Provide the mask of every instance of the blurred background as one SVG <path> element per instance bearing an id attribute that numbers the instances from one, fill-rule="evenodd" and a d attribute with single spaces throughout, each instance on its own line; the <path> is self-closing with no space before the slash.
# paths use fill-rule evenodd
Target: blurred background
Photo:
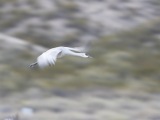
<path id="1" fill-rule="evenodd" d="M 7 117 L 12 117 L 16 120 L 19 119 L 13 116 L 17 114 L 20 120 L 109 120 L 160 120 L 160 66 L 160 0 L 0 0 L 0 119 L 4 120 L 8 120 Z M 84 59 L 73 57 L 67 57 L 58 60 L 55 66 L 44 70 L 38 70 L 34 71 L 29 69 L 28 65 L 34 62 L 39 55 L 47 49 L 58 46 L 64 46 L 75 47 L 84 46 L 88 49 L 88 53 L 95 59 Z"/>

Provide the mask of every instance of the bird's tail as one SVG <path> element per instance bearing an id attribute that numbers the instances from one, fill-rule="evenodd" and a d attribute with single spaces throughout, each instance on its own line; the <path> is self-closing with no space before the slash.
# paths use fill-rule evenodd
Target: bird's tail
<path id="1" fill-rule="evenodd" d="M 34 67 L 37 66 L 38 63 L 36 62 L 31 64 L 30 64 L 29 68 L 32 69 L 36 68 Z"/>

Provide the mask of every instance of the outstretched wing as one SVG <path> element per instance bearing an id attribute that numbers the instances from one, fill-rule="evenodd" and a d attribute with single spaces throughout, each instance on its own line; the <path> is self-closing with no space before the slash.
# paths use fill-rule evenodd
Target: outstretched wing
<path id="1" fill-rule="evenodd" d="M 62 52 L 61 49 L 57 49 L 53 48 L 54 49 L 51 49 L 45 52 L 37 58 L 37 62 L 38 62 L 40 68 L 42 68 L 50 66 L 55 65 L 55 63 L 59 54 Z"/>
<path id="2" fill-rule="evenodd" d="M 70 50 L 76 52 L 85 52 L 86 51 L 84 47 L 76 47 L 74 48 L 66 47 Z"/>

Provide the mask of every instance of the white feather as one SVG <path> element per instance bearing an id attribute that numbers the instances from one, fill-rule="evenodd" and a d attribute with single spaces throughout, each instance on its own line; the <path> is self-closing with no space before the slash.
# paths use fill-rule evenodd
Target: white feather
<path id="1" fill-rule="evenodd" d="M 57 47 L 55 48 L 49 49 L 49 50 L 43 53 L 37 58 L 37 62 L 30 65 L 31 68 L 35 66 L 36 65 L 38 65 L 39 68 L 44 68 L 46 67 L 55 65 L 55 63 L 58 57 L 59 58 L 60 58 L 66 55 L 70 55 L 75 56 L 87 58 L 91 56 L 87 56 L 84 52 L 83 54 L 82 49 L 75 48 L 65 47 Z"/>

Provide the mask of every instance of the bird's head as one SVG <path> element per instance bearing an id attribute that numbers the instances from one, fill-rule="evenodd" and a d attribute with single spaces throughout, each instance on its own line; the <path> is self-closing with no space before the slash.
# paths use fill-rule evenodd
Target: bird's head
<path id="1" fill-rule="evenodd" d="M 83 57 L 88 58 L 94 58 L 85 53 L 84 55 L 83 53 Z"/>

